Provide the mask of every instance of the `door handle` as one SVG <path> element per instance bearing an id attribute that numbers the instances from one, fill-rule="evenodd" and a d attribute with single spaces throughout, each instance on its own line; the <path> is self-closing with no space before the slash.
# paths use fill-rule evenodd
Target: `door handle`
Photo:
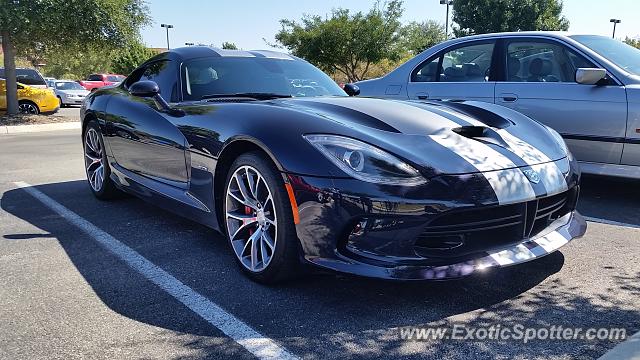
<path id="1" fill-rule="evenodd" d="M 425 100 L 429 99 L 429 95 L 426 93 L 417 93 L 416 95 L 417 99 L 421 100 Z"/>
<path id="2" fill-rule="evenodd" d="M 503 102 L 513 102 L 517 101 L 518 98 L 516 94 L 512 94 L 508 93 L 509 94 L 501 94 L 500 97 L 502 98 Z"/>

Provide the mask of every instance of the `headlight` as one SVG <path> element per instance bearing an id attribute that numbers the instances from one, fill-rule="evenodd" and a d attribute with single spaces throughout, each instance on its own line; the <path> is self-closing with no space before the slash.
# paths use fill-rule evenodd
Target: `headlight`
<path id="1" fill-rule="evenodd" d="M 426 183 L 426 179 L 414 168 L 390 154 L 380 149 L 360 141 L 342 136 L 330 135 L 305 135 L 304 138 L 312 144 L 337 166 L 352 177 L 367 182 L 392 185 L 414 186 Z"/>

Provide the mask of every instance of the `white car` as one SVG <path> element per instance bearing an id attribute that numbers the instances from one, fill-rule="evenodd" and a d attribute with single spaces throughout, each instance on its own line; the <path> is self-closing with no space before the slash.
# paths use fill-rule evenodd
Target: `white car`
<path id="1" fill-rule="evenodd" d="M 71 105 L 81 105 L 85 98 L 90 92 L 78 83 L 74 81 L 68 80 L 58 80 L 53 83 L 53 89 L 56 95 L 60 101 L 60 106 L 63 107 Z"/>

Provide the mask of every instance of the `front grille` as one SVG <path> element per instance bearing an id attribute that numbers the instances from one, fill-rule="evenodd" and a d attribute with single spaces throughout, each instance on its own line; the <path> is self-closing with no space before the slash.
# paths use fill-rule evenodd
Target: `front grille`
<path id="1" fill-rule="evenodd" d="M 537 234 L 548 226 L 555 220 L 573 210 L 577 200 L 578 187 L 559 194 L 521 203 L 498 206 L 493 206 L 461 210 L 453 210 L 438 217 L 429 224 L 423 233 L 419 235 L 414 244 L 414 251 L 421 257 L 458 257 L 493 248 L 520 242 Z"/>

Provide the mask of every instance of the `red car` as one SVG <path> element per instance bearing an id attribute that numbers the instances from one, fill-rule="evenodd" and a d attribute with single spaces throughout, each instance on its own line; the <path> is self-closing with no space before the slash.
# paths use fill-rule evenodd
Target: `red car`
<path id="1" fill-rule="evenodd" d="M 104 86 L 111 85 L 118 83 L 125 79 L 125 76 L 116 74 L 92 74 L 87 77 L 87 80 L 82 80 L 78 81 L 85 89 L 90 90 L 96 89 Z"/>

